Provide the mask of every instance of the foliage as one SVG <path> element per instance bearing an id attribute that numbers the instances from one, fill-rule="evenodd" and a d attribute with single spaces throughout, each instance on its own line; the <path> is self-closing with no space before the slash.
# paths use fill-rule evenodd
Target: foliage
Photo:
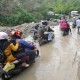
<path id="1" fill-rule="evenodd" d="M 55 15 L 48 15 L 47 12 L 50 11 L 54 11 L 56 15 L 57 14 L 67 14 L 67 15 L 73 10 L 80 10 L 79 4 L 80 6 L 80 0 L 0 0 L 0 25 L 10 25 L 12 26 L 24 23 L 34 22 L 32 21 L 37 22 L 43 19 L 58 18 L 60 17 L 57 15 L 53 16 Z"/>

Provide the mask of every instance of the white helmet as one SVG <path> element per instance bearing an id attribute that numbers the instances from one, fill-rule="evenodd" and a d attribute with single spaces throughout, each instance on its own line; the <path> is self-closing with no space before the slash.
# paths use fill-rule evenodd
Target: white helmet
<path id="1" fill-rule="evenodd" d="M 0 32 L 0 40 L 7 39 L 8 39 L 8 34 L 4 32 Z"/>

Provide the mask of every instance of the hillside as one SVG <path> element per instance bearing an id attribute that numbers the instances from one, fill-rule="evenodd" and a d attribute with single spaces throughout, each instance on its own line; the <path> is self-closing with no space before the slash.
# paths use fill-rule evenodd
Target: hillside
<path id="1" fill-rule="evenodd" d="M 69 14 L 71 10 L 80 10 L 80 0 L 0 0 L 0 25 L 7 25 L 5 24 L 14 25 L 21 24 L 25 22 L 30 22 L 35 21 L 35 22 L 40 20 L 43 19 L 48 19 L 52 17 L 55 17 L 53 16 L 48 16 L 47 13 L 49 11 L 55 11 L 53 12 L 58 13 Z"/>
<path id="2" fill-rule="evenodd" d="M 35 1 L 37 0 L 0 0 L 0 14 L 10 14 L 17 13 L 16 8 L 19 7 L 25 10 L 26 11 L 34 9 L 40 6 L 39 4 L 41 3 L 39 2 L 40 0 Z"/>
<path id="3" fill-rule="evenodd" d="M 76 7 L 76 9 L 78 9 L 78 7 L 80 5 L 80 0 L 0 0 L 0 14 L 13 14 L 13 13 L 17 13 L 16 8 L 19 7 L 25 10 L 25 11 L 30 11 L 30 10 L 33 10 L 44 5 L 44 6 L 47 6 L 53 8 L 55 11 L 60 10 L 60 8 L 64 8 L 65 9 L 65 7 L 67 8 L 69 7 L 70 8 L 72 9 L 72 6 L 74 8 Z M 64 6 L 66 6 L 64 7 Z M 74 6 L 75 5 L 75 6 Z"/>

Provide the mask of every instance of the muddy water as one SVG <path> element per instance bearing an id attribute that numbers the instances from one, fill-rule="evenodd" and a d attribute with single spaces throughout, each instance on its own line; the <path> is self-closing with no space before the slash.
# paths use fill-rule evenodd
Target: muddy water
<path id="1" fill-rule="evenodd" d="M 36 60 L 36 63 L 34 64 L 28 69 L 24 71 L 19 75 L 12 79 L 13 80 L 80 80 L 80 36 L 78 33 L 77 35 L 77 31 L 76 29 L 72 29 L 72 34 L 68 34 L 70 35 L 64 37 L 61 35 L 61 31 L 60 31 L 58 26 L 57 25 L 54 29 L 55 33 L 54 31 L 55 35 L 55 39 L 51 42 L 40 47 L 38 44 L 37 42 L 37 44 L 40 51 L 40 58 L 39 56 Z"/>

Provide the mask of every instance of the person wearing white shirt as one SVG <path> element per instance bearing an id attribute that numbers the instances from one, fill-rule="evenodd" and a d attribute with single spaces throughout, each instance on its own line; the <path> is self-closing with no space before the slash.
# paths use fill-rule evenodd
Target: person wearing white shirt
<path id="1" fill-rule="evenodd" d="M 76 24 L 78 31 L 79 34 L 80 24 L 80 17 L 76 20 Z"/>

